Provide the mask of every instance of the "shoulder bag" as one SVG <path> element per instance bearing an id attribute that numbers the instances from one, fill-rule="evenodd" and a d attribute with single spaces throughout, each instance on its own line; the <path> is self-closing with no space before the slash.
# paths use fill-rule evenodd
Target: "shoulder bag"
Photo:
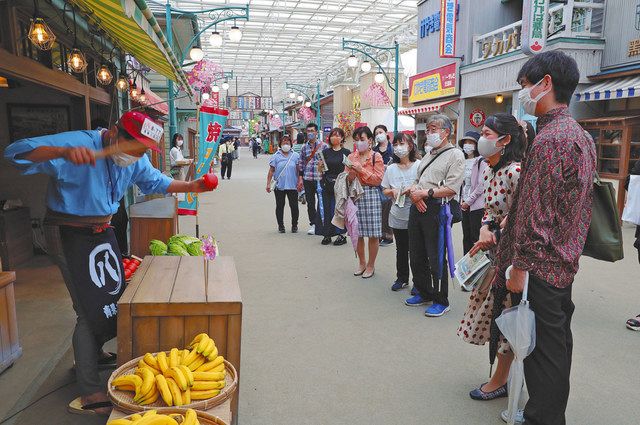
<path id="1" fill-rule="evenodd" d="M 593 189 L 592 217 L 585 244 L 582 254 L 603 261 L 614 262 L 624 258 L 621 223 L 616 201 L 615 191 L 611 182 L 602 182 L 596 172 L 594 180 Z"/>
<path id="2" fill-rule="evenodd" d="M 289 152 L 289 157 L 284 167 L 277 177 L 271 181 L 270 185 L 271 191 L 275 191 L 276 185 L 280 178 L 286 170 L 287 167 L 290 162 L 292 157 L 293 157 L 293 152 Z"/>
<path id="3" fill-rule="evenodd" d="M 454 198 L 447 202 L 450 206 L 450 210 L 452 215 L 452 223 L 457 223 L 462 221 L 462 212 L 460 203 Z M 436 154 L 434 158 L 426 165 L 420 173 L 418 180 L 421 178 L 425 171 L 439 156 L 448 151 L 456 148 L 450 147 Z"/>

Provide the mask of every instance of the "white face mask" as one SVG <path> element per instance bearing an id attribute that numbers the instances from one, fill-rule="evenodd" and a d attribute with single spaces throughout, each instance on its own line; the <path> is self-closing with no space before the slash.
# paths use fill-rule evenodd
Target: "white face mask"
<path id="1" fill-rule="evenodd" d="M 475 152 L 475 145 L 471 144 L 464 144 L 463 147 L 463 151 L 467 154 L 471 154 Z"/>
<path id="2" fill-rule="evenodd" d="M 356 144 L 356 149 L 360 152 L 365 152 L 369 149 L 369 145 L 368 141 L 357 141 Z"/>
<path id="3" fill-rule="evenodd" d="M 483 136 L 481 136 L 478 141 L 478 150 L 480 155 L 486 159 L 494 155 L 502 150 L 504 148 L 501 146 L 496 146 L 497 142 L 505 136 L 501 136 L 496 139 L 491 140 Z"/>
<path id="4" fill-rule="evenodd" d="M 440 145 L 442 141 L 441 137 L 439 133 L 428 133 L 426 137 L 426 144 L 432 148 L 436 148 Z"/>
<path id="5" fill-rule="evenodd" d="M 113 161 L 116 165 L 120 167 L 125 168 L 133 164 L 141 158 L 127 154 L 123 152 L 118 152 L 111 155 L 110 156 Z"/>
<path id="6" fill-rule="evenodd" d="M 183 140 L 177 140 L 176 144 L 177 144 L 178 147 L 181 147 L 183 144 Z"/>
<path id="7" fill-rule="evenodd" d="M 542 83 L 543 79 L 538 82 L 530 87 L 524 88 L 519 91 L 518 96 L 519 101 L 523 108 L 526 113 L 530 115 L 535 115 L 536 107 L 538 101 L 543 97 L 550 92 L 550 89 L 546 91 L 541 92 L 536 98 L 531 98 L 531 91 L 537 86 Z"/>
<path id="8" fill-rule="evenodd" d="M 281 147 L 281 148 L 283 152 L 288 153 L 290 151 L 291 147 L 289 144 L 283 144 Z"/>
<path id="9" fill-rule="evenodd" d="M 386 134 L 382 133 L 375 135 L 375 141 L 378 143 L 383 143 L 388 140 L 387 139 Z"/>
<path id="10" fill-rule="evenodd" d="M 393 148 L 394 154 L 400 158 L 402 158 L 406 157 L 409 153 L 409 147 L 406 145 L 398 145 Z"/>

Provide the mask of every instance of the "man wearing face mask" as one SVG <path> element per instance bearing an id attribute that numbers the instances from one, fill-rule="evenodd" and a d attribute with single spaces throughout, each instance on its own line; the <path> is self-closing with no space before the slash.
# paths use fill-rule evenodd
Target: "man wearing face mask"
<path id="1" fill-rule="evenodd" d="M 316 202 L 317 186 L 322 177 L 322 170 L 319 169 L 318 164 L 320 160 L 318 153 L 328 148 L 328 145 L 318 138 L 318 126 L 314 123 L 309 123 L 306 127 L 307 143 L 302 147 L 298 164 L 299 177 L 298 179 L 297 190 L 300 191 L 304 189 L 310 226 L 307 235 L 322 234 L 322 229 L 316 230 L 316 221 L 321 228 L 323 226 L 317 218 Z"/>
<path id="2" fill-rule="evenodd" d="M 116 335 L 117 302 L 124 289 L 124 274 L 120 252 L 110 221 L 112 216 L 118 209 L 119 201 L 130 186 L 135 184 L 145 193 L 203 192 L 207 190 L 203 180 L 188 182 L 173 180 L 154 168 L 145 154 L 148 149 L 160 152 L 158 145 L 163 136 L 162 128 L 143 113 L 131 111 L 124 114 L 116 125 L 107 130 L 76 131 L 19 140 L 8 146 L 5 151 L 5 159 L 12 163 L 26 175 L 42 173 L 50 176 L 46 201 L 47 210 L 44 222 L 48 253 L 60 269 L 70 294 L 77 317 L 73 339 L 76 376 L 81 395 L 69 404 L 71 413 L 87 413 L 108 414 L 111 406 L 98 373 L 98 366 L 115 365 L 115 356 L 102 352 L 102 345 Z"/>
<path id="3" fill-rule="evenodd" d="M 536 345 L 534 350 L 524 361 L 525 377 L 530 397 L 524 410 L 524 423 L 531 425 L 562 425 L 566 424 L 565 411 L 569 395 L 569 381 L 573 343 L 570 325 L 574 307 L 571 294 L 573 282 L 590 224 L 593 183 L 596 161 L 594 141 L 569 114 L 568 106 L 580 77 L 578 68 L 574 59 L 559 51 L 550 51 L 534 56 L 520 70 L 517 80 L 522 87 L 518 97 L 525 112 L 538 117 L 537 124 L 538 132 L 523 162 L 522 171 L 496 256 L 496 277 L 493 285 L 507 288 L 512 294 L 513 305 L 517 305 L 523 291 L 527 271 L 529 275 L 528 298 L 536 320 Z M 505 281 L 505 270 L 513 265 L 509 280 Z"/>
<path id="4" fill-rule="evenodd" d="M 414 286 L 418 293 L 405 301 L 406 306 L 420 306 L 431 304 L 425 311 L 427 317 L 440 317 L 450 310 L 448 296 L 448 280 L 446 258 L 440 265 L 439 250 L 439 213 L 443 201 L 450 201 L 458 195 L 464 178 L 464 153 L 451 145 L 450 140 L 454 126 L 446 115 L 432 115 L 427 122 L 427 144 L 433 149 L 422 160 L 418 168 L 417 183 L 405 191 L 413 203 L 410 212 L 408 228 L 409 232 L 410 260 Z"/>

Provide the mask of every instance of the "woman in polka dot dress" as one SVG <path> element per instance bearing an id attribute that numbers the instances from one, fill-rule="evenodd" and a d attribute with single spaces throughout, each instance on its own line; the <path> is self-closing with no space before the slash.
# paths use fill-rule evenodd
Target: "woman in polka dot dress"
<path id="1" fill-rule="evenodd" d="M 488 117 L 482 130 L 482 135 L 478 143 L 478 151 L 490 163 L 483 176 L 484 183 L 485 209 L 479 240 L 470 251 L 472 255 L 483 249 L 491 259 L 491 250 L 496 247 L 499 240 L 500 229 L 504 227 L 521 171 L 520 164 L 526 149 L 526 139 L 525 128 L 510 114 L 500 113 Z M 489 341 L 493 304 L 493 297 L 490 287 L 494 272 L 491 267 L 485 277 L 471 293 L 469 303 L 457 333 L 464 341 L 477 345 L 483 345 Z M 496 370 L 490 381 L 471 391 L 470 398 L 478 400 L 489 400 L 507 396 L 506 382 L 513 357 L 506 339 L 501 336 L 498 349 L 498 362 Z M 510 296 L 505 298 L 504 309 L 511 306 Z"/>

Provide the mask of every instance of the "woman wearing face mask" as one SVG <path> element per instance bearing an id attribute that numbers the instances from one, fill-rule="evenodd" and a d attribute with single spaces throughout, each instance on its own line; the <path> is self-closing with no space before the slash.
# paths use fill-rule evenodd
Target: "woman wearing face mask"
<path id="1" fill-rule="evenodd" d="M 416 156 L 416 147 L 411 136 L 398 132 L 393 141 L 394 163 L 388 166 L 383 177 L 382 184 L 384 194 L 390 198 L 391 207 L 388 222 L 396 241 L 396 263 L 397 277 L 391 288 L 392 291 L 398 291 L 408 286 L 409 278 L 409 240 L 408 225 L 411 203 L 402 193 L 415 182 L 419 165 Z"/>
<path id="2" fill-rule="evenodd" d="M 374 127 L 375 146 L 373 150 L 381 154 L 385 167 L 385 168 L 394 161 L 394 155 L 393 146 L 389 143 L 387 126 L 381 124 Z M 382 229 L 383 235 L 380 241 L 380 246 L 387 246 L 393 243 L 393 232 L 388 223 L 389 221 L 389 215 L 392 203 L 391 200 L 382 203 Z"/>
<path id="3" fill-rule="evenodd" d="M 355 140 L 356 152 L 351 153 L 348 158 L 352 165 L 345 168 L 349 175 L 348 180 L 352 181 L 357 178 L 363 187 L 365 193 L 356 201 L 359 237 L 357 247 L 357 252 L 359 263 L 358 269 L 354 272 L 354 276 L 361 276 L 366 279 L 373 277 L 375 270 L 375 263 L 379 246 L 379 239 L 382 235 L 382 217 L 381 204 L 378 187 L 381 183 L 384 172 L 384 163 L 380 154 L 372 150 L 374 138 L 373 134 L 369 128 L 365 126 L 358 129 L 359 133 L 359 139 Z M 369 261 L 367 261 L 365 255 L 365 237 L 368 238 Z"/>
<path id="4" fill-rule="evenodd" d="M 281 139 L 279 143 L 279 149 L 271 158 L 269 164 L 269 169 L 266 188 L 267 193 L 272 192 L 272 185 L 275 180 L 274 193 L 276 201 L 276 216 L 279 233 L 285 233 L 284 216 L 285 198 L 287 198 L 291 209 L 292 227 L 291 229 L 292 233 L 297 233 L 299 213 L 298 204 L 298 193 L 296 188 L 298 175 L 297 166 L 299 158 L 299 154 L 291 150 L 291 140 L 289 136 L 285 135 Z"/>
<path id="5" fill-rule="evenodd" d="M 478 240 L 483 216 L 484 215 L 483 176 L 484 171 L 488 166 L 484 158 L 479 155 L 477 148 L 477 142 L 480 134 L 474 131 L 468 131 L 459 142 L 459 145 L 465 153 L 465 165 L 464 182 L 462 187 L 461 200 L 463 236 L 463 251 L 465 255 L 469 251 Z"/>
<path id="6" fill-rule="evenodd" d="M 178 133 L 174 133 L 172 140 L 172 147 L 170 151 L 170 167 L 171 165 L 170 173 L 173 177 L 180 180 L 184 180 L 183 166 L 189 163 L 184 157 L 182 153 L 183 141 L 183 136 Z"/>
<path id="7" fill-rule="evenodd" d="M 335 199 L 334 186 L 338 175 L 344 171 L 343 158 L 350 155 L 351 151 L 343 147 L 345 139 L 345 134 L 343 130 L 339 128 L 334 128 L 329 135 L 329 148 L 325 148 L 322 153 L 326 164 L 318 164 L 321 169 L 323 165 L 327 166 L 328 170 L 324 172 L 321 180 L 322 196 L 324 211 L 323 239 L 321 243 L 328 246 L 332 241 L 332 237 L 337 235 L 336 240 L 332 243 L 336 246 L 343 245 L 347 242 L 344 234 L 346 230 L 337 228 L 331 224 L 334 215 L 335 205 Z"/>
<path id="8" fill-rule="evenodd" d="M 511 114 L 500 113 L 488 117 L 482 130 L 482 135 L 478 141 L 478 151 L 490 164 L 483 175 L 485 202 L 483 222 L 479 240 L 470 251 L 473 256 L 480 250 L 486 251 L 491 259 L 492 250 L 497 246 L 501 228 L 504 228 L 505 220 L 511 206 L 520 174 L 520 162 L 523 158 L 526 147 L 526 137 L 524 129 Z M 494 294 L 490 289 L 490 284 L 493 279 L 494 272 L 491 266 L 485 277 L 472 291 L 467 309 L 457 333 L 464 341 L 478 345 L 483 345 L 490 339 L 490 325 L 493 313 Z M 501 336 L 498 349 L 498 361 L 496 371 L 488 382 L 470 392 L 470 398 L 477 400 L 489 400 L 507 396 L 507 380 L 513 355 L 505 338 Z M 503 304 L 506 309 L 512 305 L 508 295 Z"/>

